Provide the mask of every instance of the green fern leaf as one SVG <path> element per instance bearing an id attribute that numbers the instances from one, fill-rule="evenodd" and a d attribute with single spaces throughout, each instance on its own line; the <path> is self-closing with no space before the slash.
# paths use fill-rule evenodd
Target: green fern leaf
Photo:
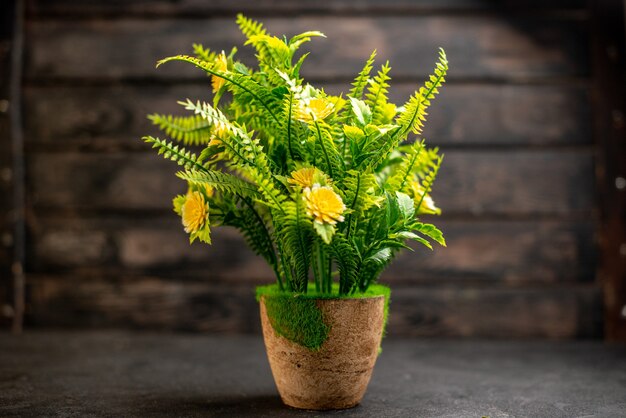
<path id="1" fill-rule="evenodd" d="M 364 132 L 366 137 L 365 141 L 360 147 L 358 151 L 352 151 L 353 164 L 353 168 L 359 168 L 376 170 L 385 160 L 394 148 L 394 139 L 397 132 L 400 128 L 396 125 L 370 125 L 365 126 Z"/>
<path id="2" fill-rule="evenodd" d="M 343 110 L 338 113 L 334 130 L 336 136 L 341 149 L 341 157 L 344 159 L 349 159 L 350 142 L 344 133 L 343 126 L 347 125 L 351 125 L 354 117 L 361 116 L 360 120 L 362 125 L 366 125 L 363 110 L 366 106 L 361 100 L 369 80 L 376 54 L 376 50 L 374 50 L 365 64 L 364 67 L 352 83 L 352 87 L 348 95 L 352 106 L 346 106 Z"/>
<path id="3" fill-rule="evenodd" d="M 404 106 L 404 110 L 397 118 L 396 123 L 401 126 L 400 137 L 404 136 L 410 132 L 417 134 L 421 134 L 426 118 L 426 111 L 430 104 L 431 100 L 433 100 L 444 82 L 448 67 L 448 62 L 444 50 L 440 48 L 439 55 L 439 60 L 435 67 L 434 74 L 430 76 L 428 81 L 417 91 L 413 95 Z"/>
<path id="4" fill-rule="evenodd" d="M 245 43 L 247 45 L 253 45 L 259 54 L 259 63 L 267 68 L 280 69 L 288 69 L 291 65 L 291 51 L 288 45 L 282 40 L 276 37 L 264 34 L 251 35 Z"/>
<path id="5" fill-rule="evenodd" d="M 282 211 L 281 203 L 287 198 L 276 186 L 274 176 L 270 168 L 268 156 L 263 150 L 259 143 L 258 139 L 252 139 L 245 130 L 229 122 L 220 110 L 213 107 L 209 104 L 200 102 L 194 103 L 189 100 L 186 102 L 181 102 L 185 108 L 203 116 L 206 120 L 223 130 L 232 133 L 221 139 L 225 149 L 224 152 L 232 164 L 246 166 L 248 167 L 252 179 L 257 185 L 266 200 L 266 203 Z"/>
<path id="6" fill-rule="evenodd" d="M 290 264 L 293 274 L 293 282 L 290 286 L 297 292 L 306 292 L 311 259 L 311 252 L 314 240 L 313 235 L 312 222 L 306 214 L 302 199 L 297 198 L 292 201 L 285 202 L 283 206 L 284 211 L 282 215 L 276 216 L 276 223 L 277 235 L 281 238 L 283 243 L 281 247 Z"/>
<path id="7" fill-rule="evenodd" d="M 288 45 L 290 50 L 291 56 L 295 53 L 302 44 L 311 41 L 312 37 L 320 37 L 327 38 L 322 32 L 316 31 L 308 31 L 303 33 L 296 35 L 289 40 Z"/>
<path id="8" fill-rule="evenodd" d="M 182 142 L 186 145 L 204 145 L 209 142 L 211 135 L 212 125 L 199 115 L 185 117 L 181 116 L 165 115 L 153 114 L 148 116 L 149 120 L 163 131 L 170 137 L 178 142 Z"/>
<path id="9" fill-rule="evenodd" d="M 223 220 L 223 225 L 232 226 L 240 230 L 246 241 L 252 250 L 258 255 L 262 256 L 274 270 L 278 277 L 278 267 L 277 258 L 271 234 L 265 222 L 252 202 L 248 199 L 241 199 L 244 205 L 241 208 L 230 210 Z"/>
<path id="10" fill-rule="evenodd" d="M 209 49 L 204 47 L 202 44 L 198 44 L 194 43 L 193 46 L 194 53 L 198 59 L 202 60 L 208 63 L 213 63 L 216 59 L 218 54 L 209 50 Z"/>
<path id="11" fill-rule="evenodd" d="M 172 61 L 181 61 L 190 63 L 210 74 L 223 78 L 234 87 L 234 94 L 243 92 L 247 93 L 262 106 L 268 111 L 268 114 L 279 126 L 281 123 L 277 117 L 274 108 L 280 105 L 280 101 L 272 106 L 272 102 L 276 102 L 276 98 L 272 95 L 270 91 L 251 78 L 243 74 L 216 70 L 213 65 L 197 58 L 186 55 L 179 55 L 165 58 L 157 62 L 157 67 Z"/>
<path id="12" fill-rule="evenodd" d="M 342 189 L 345 190 L 345 196 L 347 207 L 354 213 L 362 215 L 370 208 L 380 203 L 380 199 L 377 195 L 376 191 L 379 187 L 376 180 L 376 176 L 370 171 L 348 170 L 342 184 Z"/>
<path id="13" fill-rule="evenodd" d="M 266 35 L 267 33 L 262 23 L 253 20 L 246 17 L 241 13 L 237 15 L 236 21 L 241 31 L 248 39 L 253 36 L 262 35 Z"/>
<path id="14" fill-rule="evenodd" d="M 442 246 L 446 247 L 446 242 L 442 232 L 434 225 L 420 222 L 416 222 L 410 226 L 413 230 L 418 232 L 430 238 Z"/>
<path id="15" fill-rule="evenodd" d="M 254 185 L 233 175 L 214 170 L 205 170 L 201 171 L 193 170 L 175 173 L 178 177 L 194 185 L 202 184 L 210 186 L 221 192 L 248 198 L 255 200 L 261 197 Z"/>
<path id="16" fill-rule="evenodd" d="M 147 144 L 152 144 L 152 148 L 157 149 L 159 155 L 163 155 L 164 158 L 175 162 L 187 169 L 196 169 L 202 171 L 206 171 L 206 169 L 200 162 L 196 155 L 180 146 L 164 140 L 150 136 L 146 136 L 142 138 Z"/>
<path id="17" fill-rule="evenodd" d="M 395 171 L 395 172 L 386 183 L 386 190 L 408 193 L 411 183 L 415 176 L 415 172 L 421 167 L 420 160 L 420 156 L 424 147 L 424 142 L 420 141 L 412 144 L 404 156 L 402 161 Z"/>
<path id="18" fill-rule="evenodd" d="M 363 261 L 359 271 L 359 289 L 364 292 L 369 286 L 377 281 L 378 277 L 385 268 L 390 264 L 397 252 L 398 251 L 391 247 L 383 247 L 378 249 L 371 255 L 365 258 Z"/>
<path id="19" fill-rule="evenodd" d="M 361 259 L 358 252 L 352 244 L 341 234 L 336 234 L 329 248 L 338 265 L 340 276 L 340 285 L 339 294 L 351 294 L 357 289 L 359 277 L 359 266 L 361 263 Z"/>
<path id="20" fill-rule="evenodd" d="M 369 81 L 371 73 L 377 52 L 378 51 L 374 50 L 366 62 L 364 67 L 354 80 L 352 84 L 352 88 L 347 96 L 360 100 L 362 97 L 366 87 Z"/>
<path id="21" fill-rule="evenodd" d="M 199 117 L 211 126 L 213 127 L 213 130 L 231 134 L 237 136 L 245 135 L 244 131 L 230 121 L 228 119 L 220 110 L 205 102 L 197 101 L 195 103 L 189 99 L 177 102 L 187 110 L 193 111 L 195 115 Z"/>
<path id="22" fill-rule="evenodd" d="M 343 176 L 345 169 L 342 159 L 336 144 L 333 140 L 330 126 L 323 121 L 312 121 L 310 124 L 310 128 L 314 133 L 312 137 L 315 149 L 320 151 L 314 154 L 321 156 L 320 161 L 316 162 L 330 177 L 336 180 L 340 180 Z"/>
<path id="23" fill-rule="evenodd" d="M 287 70 L 291 68 L 291 61 L 293 54 L 292 50 L 286 42 L 278 38 L 271 36 L 260 23 L 245 17 L 239 13 L 237 21 L 242 32 L 247 38 L 246 44 L 251 45 L 257 50 L 257 58 L 259 63 L 260 73 L 272 86 L 279 86 L 281 82 L 278 70 Z M 303 62 L 298 62 L 298 71 L 300 66 Z"/>
<path id="24" fill-rule="evenodd" d="M 366 103 L 371 110 L 373 124 L 379 125 L 389 123 L 390 121 L 388 109 L 388 99 L 387 97 L 390 77 L 389 74 L 390 68 L 388 60 L 381 68 L 377 75 L 369 82 L 368 91 L 366 95 Z"/>
<path id="25" fill-rule="evenodd" d="M 438 157 L 432 169 L 428 173 L 425 178 L 422 185 L 423 191 L 422 195 L 420 196 L 419 200 L 416 205 L 416 212 L 420 214 L 420 209 L 423 203 L 425 198 L 432 190 L 432 186 L 440 168 L 441 164 L 443 160 L 443 155 Z"/>
<path id="26" fill-rule="evenodd" d="M 380 204 L 381 200 L 376 194 L 378 187 L 375 175 L 369 171 L 363 172 L 355 170 L 351 170 L 347 172 L 342 184 L 342 188 L 345 192 L 345 200 L 349 214 L 347 215 L 345 223 L 346 235 L 348 237 L 352 236 L 359 222 L 364 219 L 367 211 L 372 207 Z"/>

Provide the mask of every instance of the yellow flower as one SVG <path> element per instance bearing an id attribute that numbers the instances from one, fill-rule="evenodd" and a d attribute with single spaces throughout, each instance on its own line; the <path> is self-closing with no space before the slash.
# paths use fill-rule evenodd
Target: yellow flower
<path id="1" fill-rule="evenodd" d="M 305 188 L 303 192 L 303 198 L 306 204 L 307 214 L 313 217 L 315 222 L 322 224 L 329 224 L 334 225 L 338 222 L 342 222 L 344 218 L 342 215 L 346 208 L 340 196 L 335 193 L 330 186 L 320 186 L 316 184 L 311 188 Z"/>
<path id="2" fill-rule="evenodd" d="M 432 198 L 428 194 L 424 195 L 424 190 L 418 181 L 413 181 L 411 184 L 411 188 L 413 193 L 413 197 L 416 203 L 419 203 L 421 199 L 420 207 L 418 209 L 418 214 L 440 214 L 441 210 L 436 206 Z"/>
<path id="3" fill-rule="evenodd" d="M 318 169 L 314 167 L 305 167 L 292 172 L 291 177 L 288 181 L 291 184 L 297 185 L 303 188 L 311 188 L 315 183 L 319 183 L 321 179 L 325 180 L 324 177 L 324 173 Z"/>
<path id="4" fill-rule="evenodd" d="M 214 189 L 211 185 L 205 184 L 204 183 L 203 187 L 206 196 L 210 198 L 213 197 L 214 193 Z"/>
<path id="5" fill-rule="evenodd" d="M 214 70 L 223 72 L 227 70 L 227 59 L 224 52 L 219 54 L 213 67 Z M 212 78 L 212 85 L 214 94 L 216 92 L 224 85 L 225 81 L 223 78 L 212 74 L 211 80 Z"/>
<path id="6" fill-rule="evenodd" d="M 295 118 L 300 121 L 307 122 L 315 120 L 322 120 L 329 116 L 334 110 L 334 104 L 328 100 L 321 98 L 312 98 L 310 99 L 305 99 L 299 100 L 295 112 Z"/>
<path id="7" fill-rule="evenodd" d="M 224 126 L 216 125 L 218 126 L 215 126 L 211 135 L 210 140 L 208 144 L 210 146 L 218 146 L 222 144 L 222 138 L 228 134 L 228 129 Z"/>
<path id="8" fill-rule="evenodd" d="M 185 231 L 192 234 L 197 232 L 203 228 L 208 220 L 208 204 L 205 200 L 203 195 L 197 191 L 189 193 L 186 197 L 185 201 L 181 208 L 182 216 L 182 221 Z"/>

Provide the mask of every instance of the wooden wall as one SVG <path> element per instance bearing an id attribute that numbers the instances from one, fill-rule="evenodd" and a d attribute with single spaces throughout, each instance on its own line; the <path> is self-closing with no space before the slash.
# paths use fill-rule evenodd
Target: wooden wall
<path id="1" fill-rule="evenodd" d="M 217 230 L 212 248 L 197 243 L 190 247 L 171 206 L 171 197 L 185 188 L 172 174 L 177 168 L 155 156 L 138 138 L 153 131 L 144 118 L 147 112 L 178 112 L 177 99 L 210 97 L 207 77 L 189 66 L 174 64 L 155 70 L 154 62 L 161 57 L 190 51 L 192 41 L 225 50 L 244 41 L 233 20 L 239 10 L 263 21 L 273 34 L 291 34 L 310 29 L 322 30 L 329 38 L 314 41 L 303 74 L 331 91 L 343 91 L 374 47 L 382 60 L 390 59 L 395 83 L 391 96 L 402 103 L 431 69 L 439 46 L 446 48 L 451 68 L 448 83 L 434 105 L 424 134 L 430 144 L 440 146 L 446 157 L 433 197 L 446 213 L 438 220 L 449 241 L 449 248 L 403 254 L 382 279 L 393 287 L 391 335 L 573 338 L 602 335 L 602 298 L 595 274 L 597 264 L 594 169 L 589 13 L 583 1 L 527 1 L 523 10 L 513 1 L 462 0 L 256 1 L 145 0 L 117 1 L 30 0 L 27 5 L 23 99 L 27 178 L 27 324 L 33 326 L 94 326 L 237 332 L 259 331 L 253 285 L 271 281 L 271 271 L 247 250 L 233 230 Z M 250 62 L 253 53 L 241 46 L 239 55 Z"/>

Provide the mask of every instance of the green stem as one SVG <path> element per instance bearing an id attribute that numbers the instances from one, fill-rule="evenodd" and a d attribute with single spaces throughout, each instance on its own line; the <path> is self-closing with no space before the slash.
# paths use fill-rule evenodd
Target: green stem
<path id="1" fill-rule="evenodd" d="M 323 246 L 318 243 L 316 250 L 317 260 L 316 259 L 317 268 L 317 272 L 321 285 L 321 289 L 322 293 L 326 293 L 327 281 L 325 274 L 325 256 Z"/>
<path id="2" fill-rule="evenodd" d="M 282 292 L 284 289 L 284 287 L 282 279 L 278 268 L 276 265 L 273 265 L 272 267 L 275 274 L 277 278 L 278 286 L 279 284 L 279 288 Z"/>
<path id="3" fill-rule="evenodd" d="M 287 126 L 287 136 L 288 148 L 290 156 L 292 160 L 294 159 L 292 146 L 291 129 L 292 120 L 293 96 L 293 92 L 291 92 L 289 103 L 289 108 Z"/>
<path id="4" fill-rule="evenodd" d="M 351 234 L 352 225 L 353 221 L 353 212 L 355 208 L 360 191 L 361 183 L 361 172 L 357 173 L 357 185 L 354 198 L 350 206 L 351 211 L 346 222 L 347 226 L 346 238 L 349 238 Z"/>
<path id="5" fill-rule="evenodd" d="M 323 283 L 321 283 L 321 274 L 319 268 L 318 261 L 319 263 L 319 253 L 320 249 L 318 243 L 316 243 L 315 246 L 314 252 L 315 258 L 313 264 L 312 262 L 313 268 L 313 275 L 316 291 L 317 292 L 323 292 Z"/>
<path id="6" fill-rule="evenodd" d="M 274 267 L 277 263 L 277 258 L 272 239 L 268 229 L 263 219 L 259 214 L 252 203 L 248 199 L 238 195 L 239 198 L 246 204 L 253 214 L 255 218 L 263 228 L 264 235 L 272 249 L 271 256 L 271 263 Z"/>
<path id="7" fill-rule="evenodd" d="M 406 184 L 407 180 L 412 172 L 413 168 L 414 167 L 418 157 L 420 155 L 422 148 L 420 147 L 418 151 L 413 153 L 413 157 L 411 160 L 409 165 L 408 165 L 403 177 L 402 181 L 398 190 L 400 191 L 404 191 L 404 188 Z"/>
<path id="8" fill-rule="evenodd" d="M 278 238 L 277 243 L 279 258 L 279 263 L 280 269 L 284 273 L 285 277 L 285 281 L 287 284 L 287 291 L 293 291 L 293 280 L 291 277 L 291 273 L 287 264 L 284 259 L 281 242 Z"/>
<path id="9" fill-rule="evenodd" d="M 318 121 L 315 121 L 316 130 L 317 130 L 318 137 L 324 156 L 325 157 L 328 169 L 328 173 L 331 178 L 334 178 L 331 164 L 329 156 L 325 147 L 321 132 Z"/>
<path id="10" fill-rule="evenodd" d="M 332 290 L 332 257 L 329 256 L 328 259 L 327 281 L 327 293 L 329 293 L 330 294 Z"/>

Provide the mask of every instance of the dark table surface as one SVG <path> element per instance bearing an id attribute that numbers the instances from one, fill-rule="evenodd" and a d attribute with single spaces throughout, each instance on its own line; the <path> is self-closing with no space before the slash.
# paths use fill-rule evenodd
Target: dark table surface
<path id="1" fill-rule="evenodd" d="M 386 339 L 367 393 L 361 405 L 351 410 L 320 413 L 290 409 L 282 405 L 275 388 L 260 336 L 179 335 L 111 332 L 30 332 L 18 337 L 0 333 L 0 416 L 107 416 L 116 417 L 157 416 L 276 417 L 333 415 L 367 417 L 595 417 L 626 417 L 626 346 L 610 346 L 600 342 L 535 342 Z"/>

